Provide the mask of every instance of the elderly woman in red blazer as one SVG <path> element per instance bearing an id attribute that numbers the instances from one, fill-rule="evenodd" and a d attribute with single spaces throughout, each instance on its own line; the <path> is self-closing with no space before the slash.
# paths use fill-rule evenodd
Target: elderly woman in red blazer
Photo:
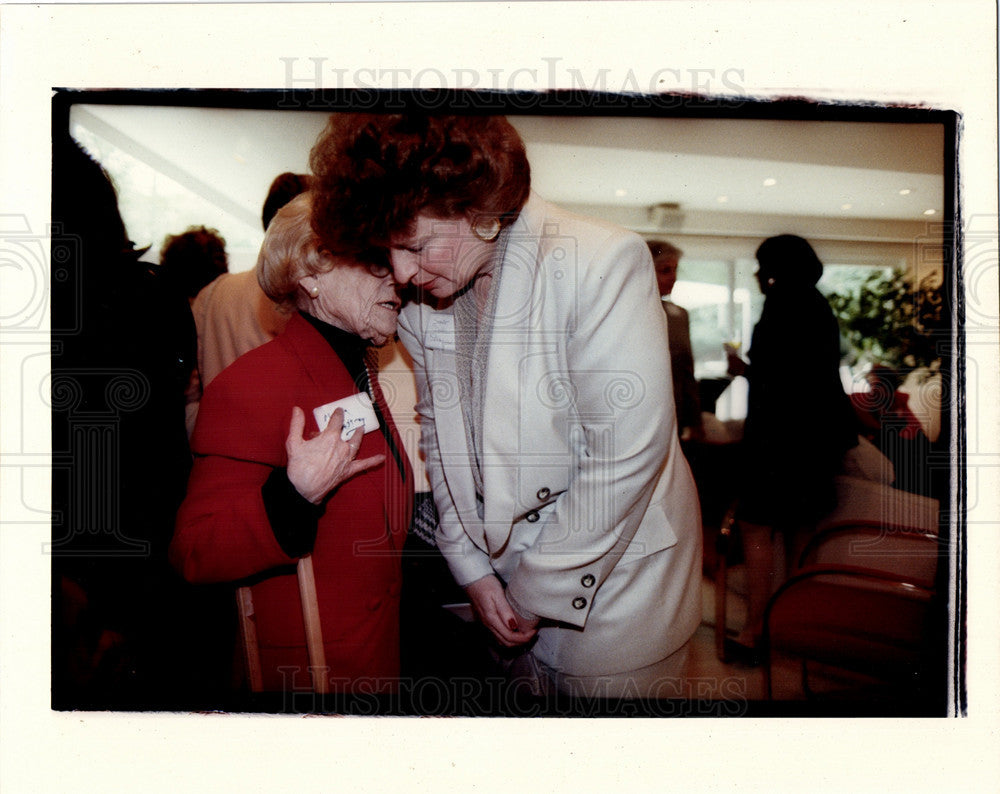
<path id="1" fill-rule="evenodd" d="M 374 348 L 394 337 L 401 302 L 390 270 L 380 262 L 322 251 L 310 228 L 311 195 L 303 194 L 284 207 L 271 223 L 256 266 L 261 285 L 272 299 L 295 310 L 285 330 L 277 339 L 242 356 L 216 378 L 205 392 L 191 444 L 195 458 L 186 498 L 180 510 L 171 549 L 171 561 L 189 581 L 250 583 L 264 691 L 312 688 L 303 614 L 295 566 L 300 558 L 311 553 L 330 692 L 387 692 L 396 689 L 399 673 L 400 554 L 412 507 L 412 472 L 370 363 Z M 370 401 L 373 421 L 347 435 L 355 416 L 325 407 L 352 395 L 365 408 Z"/>

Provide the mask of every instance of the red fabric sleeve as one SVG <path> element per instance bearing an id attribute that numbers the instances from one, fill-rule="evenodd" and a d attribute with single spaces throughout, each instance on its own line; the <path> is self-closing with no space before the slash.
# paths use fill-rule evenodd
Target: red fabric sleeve
<path id="1" fill-rule="evenodd" d="M 196 458 L 189 485 L 188 494 L 178 514 L 175 533 L 170 549 L 171 562 L 189 582 L 203 583 L 238 580 L 274 567 L 295 563 L 281 549 L 270 527 L 261 494 L 261 487 L 273 469 L 267 465 L 213 455 Z"/>

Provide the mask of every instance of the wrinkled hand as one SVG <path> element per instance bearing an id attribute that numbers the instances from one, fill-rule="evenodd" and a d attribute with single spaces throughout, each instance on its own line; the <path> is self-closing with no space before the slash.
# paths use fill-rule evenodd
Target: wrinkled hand
<path id="1" fill-rule="evenodd" d="M 469 596 L 473 607 L 480 620 L 494 635 L 503 647 L 512 647 L 525 644 L 531 640 L 537 632 L 537 621 L 528 621 L 518 615 L 508 602 L 503 587 L 498 579 L 491 575 L 482 578 L 466 586 L 465 590 Z"/>
<path id="2" fill-rule="evenodd" d="M 377 455 L 355 461 L 364 433 L 359 427 L 346 442 L 341 439 L 344 415 L 342 409 L 337 409 L 333 414 L 326 428 L 313 438 L 306 440 L 303 436 L 305 417 L 303 410 L 297 406 L 293 410 L 288 436 L 285 443 L 288 460 L 287 471 L 288 479 L 300 494 L 313 504 L 320 504 L 331 491 L 343 482 L 360 473 L 385 463 L 385 455 Z"/>

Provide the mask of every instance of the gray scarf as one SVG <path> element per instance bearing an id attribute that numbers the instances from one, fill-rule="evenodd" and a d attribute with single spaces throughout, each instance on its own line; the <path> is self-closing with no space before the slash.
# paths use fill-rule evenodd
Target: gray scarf
<path id="1" fill-rule="evenodd" d="M 477 493 L 480 517 L 483 517 L 483 498 L 482 454 L 480 448 L 483 432 L 484 410 L 484 389 L 503 263 L 509 235 L 509 227 L 502 230 L 496 242 L 492 258 L 492 281 L 484 309 L 480 316 L 471 285 L 454 300 L 454 312 L 456 335 L 456 364 L 462 410 L 468 446 L 471 456 L 470 464 Z"/>

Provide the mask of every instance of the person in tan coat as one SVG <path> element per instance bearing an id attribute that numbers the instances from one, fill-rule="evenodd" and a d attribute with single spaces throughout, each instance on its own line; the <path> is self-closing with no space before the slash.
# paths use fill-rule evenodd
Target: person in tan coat
<path id="1" fill-rule="evenodd" d="M 193 431 L 200 399 L 206 387 L 216 376 L 243 354 L 276 338 L 285 328 L 289 315 L 278 310 L 259 285 L 255 270 L 223 274 L 201 289 L 192 305 L 198 339 L 197 370 L 187 391 L 186 425 L 189 437 Z M 265 232 L 274 215 L 279 209 L 308 188 L 309 176 L 287 172 L 277 176 L 272 183 L 262 209 L 262 222 Z"/>

